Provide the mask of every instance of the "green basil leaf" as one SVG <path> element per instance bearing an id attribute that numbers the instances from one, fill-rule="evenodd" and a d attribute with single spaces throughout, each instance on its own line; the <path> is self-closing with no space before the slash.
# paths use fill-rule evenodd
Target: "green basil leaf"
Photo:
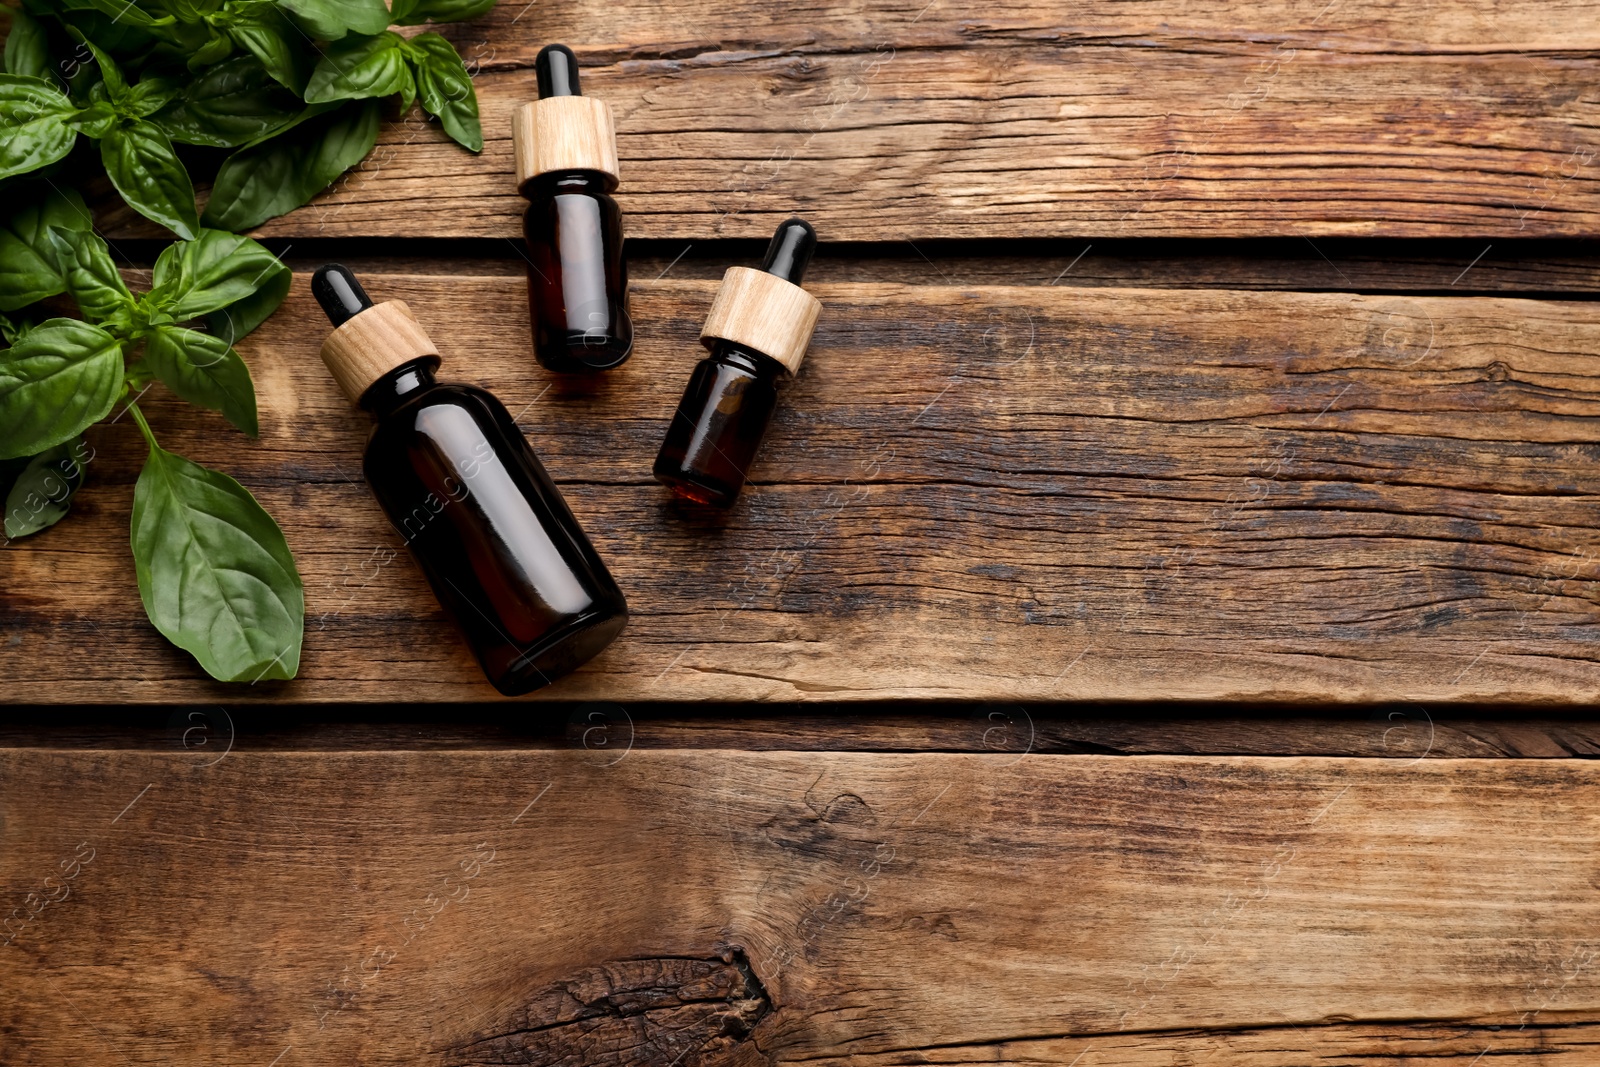
<path id="1" fill-rule="evenodd" d="M 167 294 L 165 308 L 177 321 L 191 319 L 226 307 L 252 295 L 278 275 L 289 273 L 287 267 L 274 255 L 254 240 L 221 230 L 203 229 L 196 240 L 172 244 L 161 253 L 153 270 L 152 287 Z"/>
<path id="2" fill-rule="evenodd" d="M 170 16 L 155 16 L 143 10 L 130 0 L 68 0 L 62 7 L 68 10 L 86 10 L 98 12 L 108 17 L 113 24 L 126 24 L 130 26 L 144 28 L 169 25 L 175 20 Z"/>
<path id="3" fill-rule="evenodd" d="M 56 245 L 49 234 L 52 227 L 81 230 L 90 228 L 92 220 L 80 194 L 75 191 L 51 188 L 25 200 L 26 206 L 9 214 L 0 224 L 0 310 L 14 310 L 66 291 L 66 280 L 60 268 Z"/>
<path id="4" fill-rule="evenodd" d="M 79 111 L 68 97 L 42 79 L 4 73 L 0 78 L 0 126 L 7 130 L 0 142 L 0 180 L 38 169 L 63 158 L 70 152 L 76 141 L 77 131 L 65 123 Z"/>
<path id="5" fill-rule="evenodd" d="M 365 158 L 375 143 L 378 131 L 380 105 L 374 101 L 365 101 L 319 115 L 261 143 L 241 148 L 225 161 L 219 171 L 203 219 L 207 226 L 237 231 L 248 229 L 308 202 L 345 171 Z"/>
<path id="6" fill-rule="evenodd" d="M 0 350 L 0 459 L 35 454 L 71 439 L 109 412 L 121 391 L 123 376 L 121 341 L 99 327 L 76 319 L 56 318 L 41 323 L 8 349 Z"/>
<path id="7" fill-rule="evenodd" d="M 152 441 L 150 454 L 135 486 L 131 540 L 141 598 L 151 623 L 173 643 L 191 653 L 211 676 L 227 682 L 293 678 L 298 669 L 304 621 L 304 589 L 281 529 L 238 481 L 159 448 Z"/>
<path id="8" fill-rule="evenodd" d="M 427 22 L 450 22 L 461 21 L 478 17 L 493 9 L 497 0 L 395 0 L 392 17 L 396 24 L 415 25 Z"/>
<path id="9" fill-rule="evenodd" d="M 408 66 L 407 76 L 400 89 L 399 115 L 404 118 L 410 111 L 417 98 L 417 73 Z"/>
<path id="10" fill-rule="evenodd" d="M 247 16 L 239 16 L 227 24 L 227 31 L 235 42 L 257 57 L 272 77 L 298 94 L 305 86 L 310 60 L 307 40 L 275 6 L 253 8 Z"/>
<path id="11" fill-rule="evenodd" d="M 175 17 L 181 23 L 193 23 L 201 21 L 208 15 L 216 13 L 223 5 L 221 0 L 204 0 L 200 3 L 194 3 L 187 0 L 156 0 L 156 4 Z"/>
<path id="12" fill-rule="evenodd" d="M 68 291 L 79 306 L 86 318 L 93 322 L 103 322 L 122 310 L 130 309 L 135 301 L 110 256 L 109 249 L 103 239 L 91 231 L 54 229 L 51 233 Z"/>
<path id="13" fill-rule="evenodd" d="M 351 36 L 329 46 L 307 84 L 304 98 L 309 103 L 388 96 L 403 90 L 410 75 L 400 46 L 402 38 L 391 32 L 385 32 L 377 36 L 367 37 Z"/>
<path id="14" fill-rule="evenodd" d="M 258 327 L 279 307 L 288 294 L 292 279 L 291 271 L 286 269 L 271 275 L 257 292 L 217 311 L 207 314 L 204 319 L 207 329 L 216 335 L 235 343 Z"/>
<path id="15" fill-rule="evenodd" d="M 99 67 L 103 83 L 112 100 L 117 101 L 127 93 L 126 82 L 119 68 L 111 58 L 82 32 L 69 24 L 68 30 L 79 42 L 89 50 Z M 133 11 L 138 10 L 130 0 L 126 6 Z"/>
<path id="16" fill-rule="evenodd" d="M 126 108 L 132 115 L 142 118 L 154 114 L 173 100 L 183 91 L 183 84 L 175 79 L 156 77 L 151 77 L 143 79 L 129 90 L 126 100 Z"/>
<path id="17" fill-rule="evenodd" d="M 308 30 L 312 36 L 330 41 L 337 40 L 352 32 L 366 35 L 382 33 L 390 24 L 390 15 L 382 0 L 279 0 Z"/>
<path id="18" fill-rule="evenodd" d="M 168 388 L 184 400 L 201 407 L 218 410 L 234 425 L 252 437 L 259 436 L 256 399 L 250 374 L 243 361 L 224 339 L 199 331 L 177 326 L 161 326 L 153 329 L 147 337 L 144 362 Z"/>
<path id="19" fill-rule="evenodd" d="M 11 9 L 11 27 L 6 39 L 4 56 L 5 70 L 9 74 L 32 77 L 47 81 L 52 80 L 53 72 L 47 37 L 42 25 L 24 11 Z"/>
<path id="20" fill-rule="evenodd" d="M 177 157 L 168 136 L 150 121 L 114 127 L 100 141 L 102 160 L 112 184 L 128 204 L 144 216 L 164 225 L 185 239 L 192 239 L 199 228 L 193 186 L 186 170 Z"/>
<path id="21" fill-rule="evenodd" d="M 206 41 L 190 54 L 186 66 L 192 72 L 201 71 L 225 59 L 232 53 L 234 45 L 232 38 L 209 25 Z"/>
<path id="22" fill-rule="evenodd" d="M 92 102 L 85 108 L 66 120 L 67 126 L 96 140 L 104 138 L 117 124 L 118 118 L 115 107 L 107 101 L 99 100 Z"/>
<path id="23" fill-rule="evenodd" d="M 36 533 L 56 523 L 67 514 L 73 496 L 83 483 L 85 470 L 90 454 L 87 445 L 80 436 L 31 458 L 11 486 L 5 501 L 4 531 L 7 538 L 16 539 Z"/>
<path id="24" fill-rule="evenodd" d="M 408 41 L 408 51 L 415 65 L 416 77 L 424 108 L 439 119 L 446 132 L 461 145 L 475 152 L 482 151 L 483 143 L 478 106 L 472 81 L 453 45 L 437 33 L 426 32 Z"/>
<path id="25" fill-rule="evenodd" d="M 189 85 L 182 98 L 157 115 L 154 120 L 176 141 L 214 147 L 235 147 L 287 125 L 304 110 L 301 101 L 272 78 L 254 55 L 237 55 L 205 71 Z"/>

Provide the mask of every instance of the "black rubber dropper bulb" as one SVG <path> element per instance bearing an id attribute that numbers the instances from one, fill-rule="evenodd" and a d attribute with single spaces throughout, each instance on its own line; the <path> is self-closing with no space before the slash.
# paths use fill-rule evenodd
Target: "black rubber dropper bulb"
<path id="1" fill-rule="evenodd" d="M 361 312 L 373 306 L 372 302 L 355 276 L 349 269 L 341 264 L 326 264 L 315 272 L 311 285 L 312 292 L 330 321 L 335 327 L 340 326 Z"/>
<path id="2" fill-rule="evenodd" d="M 795 217 L 787 220 L 780 225 L 772 238 L 761 266 L 762 270 L 799 286 L 817 246 L 817 239 L 814 229 L 805 220 Z"/>
<path id="3" fill-rule="evenodd" d="M 573 52 L 566 45 L 552 44 L 542 49 L 536 58 L 535 64 L 539 99 L 560 96 L 581 96 L 578 62 Z"/>

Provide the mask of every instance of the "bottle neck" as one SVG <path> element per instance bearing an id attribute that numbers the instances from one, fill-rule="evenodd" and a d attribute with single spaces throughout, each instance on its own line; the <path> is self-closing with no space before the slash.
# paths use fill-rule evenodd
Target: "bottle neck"
<path id="1" fill-rule="evenodd" d="M 358 404 L 377 418 L 383 418 L 415 394 L 435 384 L 434 373 L 439 364 L 438 356 L 423 356 L 398 366 L 374 381 L 362 395 Z"/>
<path id="2" fill-rule="evenodd" d="M 785 378 L 790 376 L 788 368 L 778 361 L 753 349 L 725 339 L 718 339 L 711 351 L 710 358 L 716 361 L 730 364 L 757 376 Z"/>

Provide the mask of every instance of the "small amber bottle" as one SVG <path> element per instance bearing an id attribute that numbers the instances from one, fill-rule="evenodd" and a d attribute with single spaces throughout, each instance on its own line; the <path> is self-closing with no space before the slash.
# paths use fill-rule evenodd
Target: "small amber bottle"
<path id="1" fill-rule="evenodd" d="M 314 274 L 312 291 L 336 328 L 324 341 L 320 355 L 344 391 L 376 419 L 364 456 L 364 474 L 388 517 L 406 543 L 438 599 L 462 631 L 490 682 L 503 694 L 516 695 L 540 688 L 595 656 L 622 631 L 628 616 L 624 597 L 503 404 L 490 393 L 470 385 L 434 382 L 438 351 L 401 300 L 373 305 L 350 270 L 332 263 Z"/>
<path id="2" fill-rule="evenodd" d="M 696 365 L 654 465 L 654 476 L 678 495 L 696 502 L 726 506 L 736 499 L 776 405 L 778 382 L 798 372 L 822 305 L 799 286 L 816 246 L 816 234 L 807 222 L 794 217 L 781 224 L 771 242 L 760 271 L 738 266 L 727 271 L 700 337 L 712 353 Z"/>
<path id="3" fill-rule="evenodd" d="M 535 60 L 539 100 L 523 105 L 515 114 L 513 136 L 519 193 L 530 202 L 524 215 L 530 305 L 536 358 L 548 370 L 563 372 L 602 370 L 621 365 L 632 352 L 632 328 L 627 307 L 627 282 L 620 209 L 610 195 L 619 181 L 613 117 L 607 102 L 581 96 L 577 60 L 566 46 L 555 44 L 544 47 Z"/>

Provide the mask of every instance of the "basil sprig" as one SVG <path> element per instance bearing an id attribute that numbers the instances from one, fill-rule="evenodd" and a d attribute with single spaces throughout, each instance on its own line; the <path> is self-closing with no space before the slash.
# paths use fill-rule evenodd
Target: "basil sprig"
<path id="1" fill-rule="evenodd" d="M 470 77 L 453 45 L 437 33 L 427 32 L 408 38 L 387 30 L 375 36 L 351 35 L 331 46 L 312 74 L 304 95 L 307 102 L 318 103 L 400 95 L 405 107 L 420 94 L 424 110 L 439 118 L 445 131 L 457 142 L 474 151 L 481 151 L 483 142 L 477 104 Z"/>
<path id="2" fill-rule="evenodd" d="M 375 144 L 379 102 L 397 97 L 403 112 L 418 101 L 453 139 L 476 153 L 483 145 L 476 95 L 467 69 L 451 42 L 431 31 L 404 37 L 387 27 L 476 18 L 493 7 L 493 0 L 394 0 L 392 11 L 383 0 L 23 0 L 24 10 L 0 9 L 10 19 L 0 93 L 0 180 L 75 164 L 80 138 L 97 143 L 101 168 L 131 208 L 188 241 L 204 226 L 241 231 L 303 205 L 367 155 Z M 220 164 L 203 217 L 197 212 L 190 164 L 219 161 L 194 154 L 190 146 L 233 150 Z"/>
<path id="3" fill-rule="evenodd" d="M 197 226 L 194 238 L 167 246 L 156 261 L 148 293 L 130 291 L 77 194 L 36 188 L 0 231 L 0 310 L 0 329 L 11 346 L 0 350 L 0 491 L 5 493 L 7 539 L 33 535 L 63 518 L 90 465 L 82 433 L 122 404 L 147 441 L 148 457 L 135 489 L 131 541 L 142 602 L 153 625 L 219 680 L 240 681 L 293 677 L 298 668 L 304 615 L 302 584 L 282 531 L 238 481 L 161 448 L 135 400 L 156 380 L 190 403 L 213 409 L 250 436 L 258 435 L 256 399 L 249 371 L 232 344 L 273 312 L 288 291 L 290 271 L 253 239 Z M 33 320 L 29 312 L 38 300 L 68 294 L 84 317 Z"/>

